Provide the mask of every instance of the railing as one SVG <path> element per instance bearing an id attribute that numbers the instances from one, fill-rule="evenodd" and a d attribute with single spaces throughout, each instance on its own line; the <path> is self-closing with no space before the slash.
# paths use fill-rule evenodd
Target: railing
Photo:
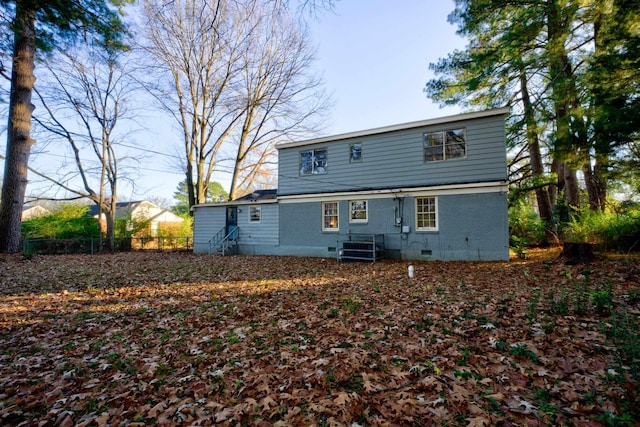
<path id="1" fill-rule="evenodd" d="M 350 234 L 346 236 L 338 238 L 338 261 L 369 261 L 374 262 L 383 256 L 384 250 L 384 234 Z"/>
<path id="2" fill-rule="evenodd" d="M 154 237 L 138 237 L 116 238 L 114 242 L 114 247 L 110 249 L 107 240 L 98 238 L 42 239 L 25 239 L 22 243 L 23 254 L 48 254 L 52 255 L 63 254 L 91 254 L 109 251 L 123 252 L 141 250 L 174 251 L 189 251 L 193 250 L 193 238 L 189 236 L 167 236 L 161 237 L 158 236 Z"/>
<path id="3" fill-rule="evenodd" d="M 228 249 L 236 247 L 237 243 L 239 239 L 239 227 L 233 226 L 227 234 L 227 227 L 223 228 L 214 235 L 209 241 L 209 255 L 219 251 L 224 257 Z"/>

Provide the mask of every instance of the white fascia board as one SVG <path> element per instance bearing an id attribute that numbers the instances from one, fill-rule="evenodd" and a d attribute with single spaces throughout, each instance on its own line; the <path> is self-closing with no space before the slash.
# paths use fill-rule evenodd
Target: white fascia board
<path id="1" fill-rule="evenodd" d="M 405 188 L 344 192 L 324 194 L 320 193 L 316 194 L 307 194 L 299 195 L 279 196 L 278 200 L 280 204 L 289 203 L 302 203 L 324 201 L 322 202 L 359 199 L 370 199 L 396 197 L 411 197 L 436 196 L 466 194 L 478 194 L 508 192 L 508 183 L 501 181 L 488 182 L 465 184 L 455 184 L 427 187 Z"/>
<path id="2" fill-rule="evenodd" d="M 219 202 L 214 203 L 214 202 L 198 204 L 191 207 L 191 210 L 194 210 L 195 208 L 210 207 L 221 207 L 234 206 L 255 205 L 259 205 L 277 203 L 279 199 L 262 199 L 264 200 L 234 201 L 223 202 Z"/>
<path id="3" fill-rule="evenodd" d="M 275 149 L 281 149 L 290 148 L 331 142 L 359 137 L 369 136 L 384 133 L 420 127 L 432 126 L 447 123 L 454 123 L 469 120 L 500 115 L 507 115 L 510 111 L 510 107 L 505 107 L 494 109 L 460 114 L 400 124 L 376 128 L 317 138 L 301 141 L 288 142 L 276 144 Z"/>

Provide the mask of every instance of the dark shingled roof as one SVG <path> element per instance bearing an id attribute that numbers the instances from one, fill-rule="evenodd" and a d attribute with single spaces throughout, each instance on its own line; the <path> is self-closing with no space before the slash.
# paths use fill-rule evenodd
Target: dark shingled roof
<path id="1" fill-rule="evenodd" d="M 133 201 L 129 202 L 117 202 L 116 205 L 116 212 L 133 208 L 135 205 L 141 203 L 141 201 Z M 90 216 L 97 216 L 99 212 L 99 207 L 95 204 L 89 205 L 89 209 L 87 214 Z"/>
<path id="2" fill-rule="evenodd" d="M 262 200 L 277 199 L 277 189 L 265 189 L 263 190 L 256 190 L 242 197 L 236 199 L 233 201 L 257 201 Z"/>

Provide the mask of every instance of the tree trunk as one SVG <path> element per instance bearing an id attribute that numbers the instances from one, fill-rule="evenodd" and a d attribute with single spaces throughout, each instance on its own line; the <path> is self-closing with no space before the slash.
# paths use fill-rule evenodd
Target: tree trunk
<path id="1" fill-rule="evenodd" d="M 194 191 L 194 185 L 192 175 L 192 169 L 191 162 L 188 161 L 186 168 L 186 177 L 185 175 L 186 180 L 187 192 L 188 201 L 189 215 L 193 216 L 193 212 L 190 208 L 196 204 L 196 197 Z"/>
<path id="2" fill-rule="evenodd" d="M 606 207 L 607 189 L 607 182 L 609 165 L 609 161 L 612 149 L 611 145 L 612 141 L 605 133 L 603 124 L 599 123 L 603 120 L 599 117 L 594 128 L 595 163 L 593 169 L 592 181 L 595 191 L 594 195 L 597 199 L 597 207 L 600 211 L 604 211 Z M 601 31 L 603 16 L 601 12 L 594 21 L 593 31 L 594 33 L 594 58 L 600 54 L 602 42 L 602 35 Z M 595 92 L 594 101 L 596 111 L 598 111 L 606 105 L 611 104 L 611 100 L 606 100 L 601 90 Z M 616 108 L 612 104 L 611 107 Z"/>
<path id="3" fill-rule="evenodd" d="M 573 213 L 580 209 L 580 197 L 575 164 L 579 164 L 578 156 L 581 148 L 587 144 L 583 139 L 586 135 L 582 126 L 577 128 L 575 117 L 572 117 L 578 105 L 578 98 L 572 65 L 565 46 L 569 33 L 571 18 L 558 0 L 548 0 L 547 7 L 547 15 L 548 41 L 547 52 L 549 60 L 549 72 L 552 85 L 552 96 L 554 104 L 555 119 L 556 125 L 554 151 L 553 156 L 565 164 L 560 168 L 565 172 L 558 178 L 564 180 L 564 188 L 567 201 Z"/>
<path id="4" fill-rule="evenodd" d="M 14 32 L 14 42 L 7 138 L 7 144 L 4 175 L 0 208 L 0 252 L 7 253 L 14 253 L 20 251 L 21 223 L 21 218 L 27 183 L 27 170 L 31 147 L 35 142 L 30 136 L 32 112 L 35 108 L 31 101 L 35 80 L 34 74 L 35 42 L 35 12 L 32 7 L 25 6 L 24 2 L 16 1 L 16 26 Z"/>
<path id="5" fill-rule="evenodd" d="M 562 170 L 563 174 L 564 188 L 567 202 L 570 208 L 570 215 L 573 217 L 577 212 L 580 206 L 580 195 L 578 182 L 577 175 L 576 171 L 566 164 L 563 164 Z"/>
<path id="6" fill-rule="evenodd" d="M 107 249 L 110 251 L 115 251 L 116 247 L 115 242 L 115 214 L 110 210 L 105 212 L 106 228 L 106 233 Z"/>
<path id="7" fill-rule="evenodd" d="M 520 83 L 524 108 L 524 114 L 528 147 L 529 151 L 531 172 L 534 177 L 544 177 L 544 169 L 537 130 L 537 126 L 527 84 L 527 79 L 524 65 L 520 64 Z M 545 228 L 548 240 L 551 236 L 551 225 L 553 221 L 553 212 L 548 190 L 544 187 L 539 187 L 535 190 L 539 214 L 541 218 L 545 223 Z"/>
<path id="8" fill-rule="evenodd" d="M 589 203 L 589 207 L 591 211 L 596 212 L 600 210 L 600 206 L 604 204 L 600 202 L 600 193 L 597 182 L 597 179 L 593 170 L 591 166 L 590 162 L 586 162 L 583 168 L 583 173 L 584 177 L 585 185 L 587 191 Z"/>
<path id="9" fill-rule="evenodd" d="M 557 197 L 562 181 L 560 177 L 559 170 L 559 162 L 554 158 L 551 163 L 551 168 L 550 172 L 556 175 L 556 185 L 550 186 L 548 190 L 548 193 L 552 210 L 556 205 Z"/>
<path id="10" fill-rule="evenodd" d="M 594 184 L 596 188 L 600 211 L 604 212 L 606 207 L 607 195 L 608 191 L 607 187 L 608 159 L 608 155 L 604 156 L 599 156 L 597 146 L 596 148 L 596 162 L 594 168 Z"/>

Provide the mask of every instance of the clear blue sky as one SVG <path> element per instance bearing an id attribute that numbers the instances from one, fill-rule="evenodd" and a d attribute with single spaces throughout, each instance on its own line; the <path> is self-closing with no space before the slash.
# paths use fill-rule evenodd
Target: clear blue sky
<path id="1" fill-rule="evenodd" d="M 330 118 L 332 125 L 325 133 L 332 134 L 361 130 L 454 114 L 461 111 L 455 108 L 440 109 L 424 96 L 423 88 L 427 80 L 432 76 L 427 66 L 457 49 L 464 49 L 466 42 L 455 33 L 456 28 L 447 22 L 447 15 L 454 10 L 453 0 L 341 0 L 336 3 L 335 12 L 322 14 L 318 21 L 310 24 L 312 36 L 318 47 L 318 70 L 323 73 L 327 89 L 333 93 L 336 103 Z"/>

